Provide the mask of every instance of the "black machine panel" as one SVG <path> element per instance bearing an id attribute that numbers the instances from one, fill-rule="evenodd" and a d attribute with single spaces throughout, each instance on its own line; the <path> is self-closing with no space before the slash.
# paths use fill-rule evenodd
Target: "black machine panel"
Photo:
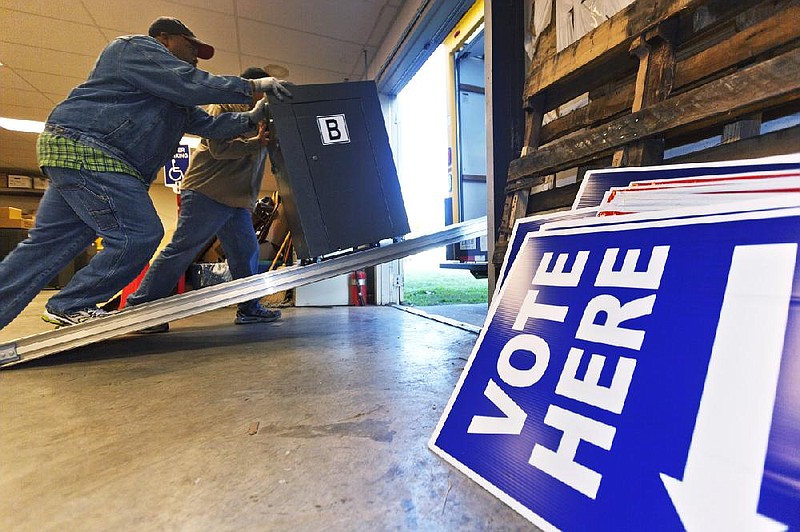
<path id="1" fill-rule="evenodd" d="M 306 259 L 321 256 L 339 250 L 376 243 L 383 239 L 399 237 L 409 232 L 408 222 L 374 81 L 330 84 L 291 86 L 293 97 L 270 102 L 271 120 L 269 150 L 281 197 L 284 202 L 293 241 L 298 257 Z"/>

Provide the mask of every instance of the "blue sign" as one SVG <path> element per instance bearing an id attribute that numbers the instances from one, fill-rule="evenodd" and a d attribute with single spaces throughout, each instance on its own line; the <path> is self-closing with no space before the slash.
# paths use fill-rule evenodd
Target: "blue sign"
<path id="1" fill-rule="evenodd" d="M 629 218 L 527 234 L 491 307 L 487 322 L 429 445 L 432 449 L 541 528 L 549 530 L 800 530 L 800 268 L 800 208 L 780 208 L 712 216 L 649 215 L 632 224 Z"/>
<path id="2" fill-rule="evenodd" d="M 190 160 L 190 147 L 184 144 L 180 144 L 169 165 L 165 165 L 164 170 L 165 184 L 166 186 L 175 188 L 179 186 L 188 169 Z"/>
<path id="3" fill-rule="evenodd" d="M 543 225 L 554 222 L 573 219 L 584 220 L 596 214 L 597 208 L 585 208 L 569 211 L 564 211 L 533 216 L 517 220 L 513 228 L 504 260 L 498 279 L 498 285 L 502 285 L 515 258 L 524 240 L 529 233 L 534 231 L 538 231 Z"/>

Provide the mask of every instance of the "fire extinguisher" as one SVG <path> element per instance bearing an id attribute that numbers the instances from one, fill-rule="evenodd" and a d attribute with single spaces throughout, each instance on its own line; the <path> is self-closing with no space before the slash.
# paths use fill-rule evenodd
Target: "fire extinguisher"
<path id="1" fill-rule="evenodd" d="M 363 270 L 359 270 L 350 273 L 350 281 L 349 304 L 353 306 L 365 306 L 367 299 L 367 289 L 366 272 Z"/>

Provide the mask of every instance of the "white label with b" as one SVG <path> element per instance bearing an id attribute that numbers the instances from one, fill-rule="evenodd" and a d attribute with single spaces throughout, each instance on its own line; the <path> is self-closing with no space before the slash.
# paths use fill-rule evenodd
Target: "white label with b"
<path id="1" fill-rule="evenodd" d="M 327 116 L 317 116 L 316 118 L 321 137 L 322 144 L 327 145 L 341 143 L 350 143 L 350 138 L 344 114 L 338 114 Z"/>

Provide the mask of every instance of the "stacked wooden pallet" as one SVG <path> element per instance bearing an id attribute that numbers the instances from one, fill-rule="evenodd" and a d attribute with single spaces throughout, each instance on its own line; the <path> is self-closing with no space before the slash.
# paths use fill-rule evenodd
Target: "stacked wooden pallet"
<path id="1" fill-rule="evenodd" d="M 556 53 L 554 23 L 542 34 L 526 80 L 524 99 L 526 126 L 523 154 L 509 166 L 504 209 L 493 260 L 497 268 L 502 262 L 515 220 L 522 216 L 564 208 L 571 205 L 585 171 L 593 168 L 732 159 L 789 153 L 800 148 L 800 125 L 762 135 L 762 123 L 800 111 L 800 0 L 638 0 L 565 49 Z M 703 140 L 712 147 L 665 160 L 664 152 Z M 556 176 L 566 171 L 576 176 L 573 183 L 558 187 Z M 583 105 L 565 105 L 578 99 Z"/>

